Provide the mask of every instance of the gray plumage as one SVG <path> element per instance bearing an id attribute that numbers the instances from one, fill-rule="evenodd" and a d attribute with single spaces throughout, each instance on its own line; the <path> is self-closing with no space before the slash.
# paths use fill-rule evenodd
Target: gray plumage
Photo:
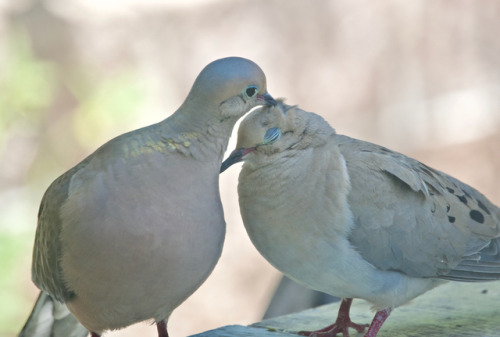
<path id="1" fill-rule="evenodd" d="M 276 103 L 267 92 L 265 75 L 256 64 L 243 58 L 232 57 L 214 61 L 201 71 L 186 99 L 177 111 L 162 122 L 118 136 L 102 146 L 87 158 L 54 181 L 47 190 L 41 202 L 33 255 L 32 275 L 34 283 L 53 298 L 63 303 L 84 326 L 95 334 L 112 329 L 119 329 L 140 321 L 153 319 L 158 323 L 167 321 L 172 311 L 199 287 L 212 271 L 221 253 L 225 232 L 225 225 L 218 187 L 218 171 L 232 129 L 238 118 L 255 106 Z M 56 326 L 49 336 L 67 336 L 55 334 Z M 25 329 L 21 336 L 30 336 Z M 36 316 L 29 319 L 36 322 Z"/>
<path id="2" fill-rule="evenodd" d="M 240 160 L 245 161 L 240 174 L 238 190 L 241 214 L 247 231 L 254 245 L 271 264 L 293 279 L 316 290 L 346 298 L 363 298 L 373 303 L 376 310 L 385 311 L 386 319 L 391 310 L 447 280 L 470 281 L 500 280 L 500 210 L 478 191 L 450 176 L 403 155 L 380 146 L 338 134 L 319 116 L 279 102 L 278 107 L 264 108 L 249 114 L 240 124 L 237 148 L 223 164 L 223 169 Z M 370 328 L 366 336 L 375 336 L 378 330 Z M 279 130 L 279 136 L 269 143 L 270 135 L 275 133 Z M 350 301 L 346 308 L 348 314 Z"/>

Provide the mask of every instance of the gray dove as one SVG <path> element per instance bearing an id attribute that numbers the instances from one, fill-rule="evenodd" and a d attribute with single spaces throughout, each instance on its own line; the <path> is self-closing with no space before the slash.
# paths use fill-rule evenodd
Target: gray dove
<path id="1" fill-rule="evenodd" d="M 373 304 L 376 314 L 365 336 L 374 337 L 393 309 L 448 280 L 474 282 L 500 279 L 500 210 L 478 191 L 450 176 L 384 147 L 338 134 L 324 119 L 317 115 L 280 102 L 277 106 L 255 110 L 244 119 L 239 127 L 237 148 L 222 165 L 221 172 L 238 161 L 244 161 L 238 187 L 240 210 L 245 227 L 254 245 L 269 262 L 287 276 L 310 288 L 343 298 L 336 322 L 322 330 L 299 332 L 307 336 L 335 336 L 338 332 L 348 337 L 348 327 L 361 332 L 369 325 L 354 324 L 350 319 L 349 310 L 353 298 L 365 299 Z"/>
<path id="2" fill-rule="evenodd" d="M 119 329 L 143 320 L 155 320 L 160 337 L 168 337 L 166 323 L 172 311 L 197 289 L 211 273 L 221 254 L 225 233 L 225 223 L 219 193 L 219 169 L 234 124 L 240 117 L 255 106 L 276 103 L 267 92 L 265 75 L 258 65 L 247 59 L 232 57 L 214 61 L 205 67 L 197 77 L 187 97 L 178 110 L 162 122 L 121 135 L 106 143 L 77 165 L 55 180 L 46 191 L 41 203 L 33 253 L 32 280 L 43 291 L 20 336 L 52 336 L 56 337 L 85 336 L 90 332 L 95 337 L 107 330 Z"/>

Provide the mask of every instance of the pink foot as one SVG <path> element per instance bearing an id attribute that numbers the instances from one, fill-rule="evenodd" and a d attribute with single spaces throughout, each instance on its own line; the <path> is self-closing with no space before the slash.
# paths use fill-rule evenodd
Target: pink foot
<path id="1" fill-rule="evenodd" d="M 352 302 L 352 298 L 345 298 L 347 299 L 342 299 L 337 318 L 335 323 L 322 329 L 314 331 L 300 331 L 299 334 L 300 335 L 311 337 L 335 337 L 338 333 L 342 333 L 342 337 L 349 337 L 348 328 L 354 328 L 356 331 L 361 332 L 369 325 L 367 324 L 358 324 L 354 323 L 350 320 L 349 313 L 350 307 Z"/>
<path id="2" fill-rule="evenodd" d="M 364 337 L 376 337 L 377 334 L 381 327 L 385 321 L 389 316 L 392 310 L 391 308 L 387 308 L 379 311 L 376 313 L 374 319 L 373 319 L 367 332 Z"/>

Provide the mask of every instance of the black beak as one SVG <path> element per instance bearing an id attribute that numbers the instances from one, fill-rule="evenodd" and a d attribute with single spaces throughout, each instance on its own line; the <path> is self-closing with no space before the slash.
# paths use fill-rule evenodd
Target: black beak
<path id="1" fill-rule="evenodd" d="M 254 151 L 257 148 L 253 147 L 251 148 L 242 148 L 234 150 L 226 160 L 221 164 L 220 173 L 222 173 L 234 164 L 242 161 L 244 156 L 250 152 Z"/>
<path id="2" fill-rule="evenodd" d="M 265 95 L 258 95 L 258 99 L 262 101 L 268 106 L 275 106 L 277 105 L 277 101 L 268 93 L 263 94 Z"/>

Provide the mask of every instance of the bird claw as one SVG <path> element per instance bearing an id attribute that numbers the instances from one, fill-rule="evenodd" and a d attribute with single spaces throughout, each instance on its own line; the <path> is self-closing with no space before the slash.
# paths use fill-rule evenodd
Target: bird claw
<path id="1" fill-rule="evenodd" d="M 364 331 L 369 325 L 367 324 L 357 324 L 350 321 L 344 321 L 340 323 L 336 323 L 319 330 L 313 331 L 301 331 L 297 333 L 302 336 L 311 337 L 335 337 L 338 333 L 342 333 L 342 337 L 349 337 L 348 328 L 353 328 L 359 333 Z"/>

